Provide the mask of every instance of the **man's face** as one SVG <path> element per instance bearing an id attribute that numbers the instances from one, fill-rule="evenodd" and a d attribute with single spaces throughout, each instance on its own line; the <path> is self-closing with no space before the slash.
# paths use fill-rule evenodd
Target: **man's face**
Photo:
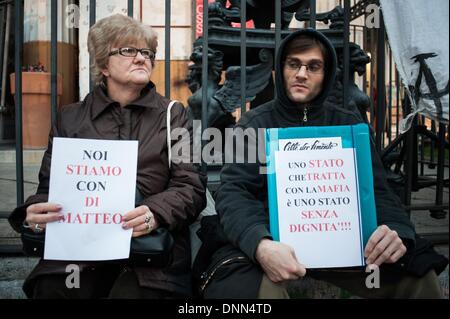
<path id="1" fill-rule="evenodd" d="M 319 95 L 322 89 L 324 77 L 324 66 L 325 64 L 323 55 L 319 47 L 316 47 L 309 50 L 299 53 L 288 54 L 284 62 L 283 71 L 283 75 L 286 92 L 290 100 L 298 104 L 304 104 L 309 102 Z"/>

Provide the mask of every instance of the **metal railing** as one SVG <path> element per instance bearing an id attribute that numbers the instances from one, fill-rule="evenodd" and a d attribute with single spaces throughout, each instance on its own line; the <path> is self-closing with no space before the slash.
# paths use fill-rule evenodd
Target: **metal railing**
<path id="1" fill-rule="evenodd" d="M 389 86 L 385 85 L 385 72 L 386 62 L 385 47 L 387 42 L 381 13 L 381 18 L 376 47 L 377 73 L 377 94 L 375 102 L 370 108 L 369 123 L 374 126 L 377 152 L 386 157 L 396 151 L 400 159 L 393 171 L 398 174 L 403 166 L 404 188 L 403 202 L 409 210 L 424 209 L 436 212 L 439 218 L 439 213 L 449 208 L 448 201 L 444 203 L 443 192 L 444 187 L 448 187 L 448 179 L 444 180 L 444 169 L 449 166 L 445 162 L 445 151 L 449 149 L 446 137 L 449 128 L 442 124 L 431 123 L 431 129 L 418 125 L 425 123 L 425 118 L 418 118 L 414 129 L 403 135 L 399 134 L 399 120 L 409 112 L 408 99 L 404 99 L 405 103 L 400 103 L 402 90 L 398 73 L 393 77 L 394 66 L 390 49 L 388 54 L 389 66 Z M 16 77 L 15 121 L 16 183 L 17 205 L 21 205 L 24 201 L 23 147 L 22 142 L 22 84 L 23 22 L 23 0 L 15 0 L 14 16 L 15 20 L 15 71 Z M 51 116 L 54 124 L 57 114 L 57 18 L 58 0 L 51 0 Z M 242 41 L 240 49 L 241 83 L 241 102 L 240 109 L 242 113 L 246 110 L 245 96 L 247 59 L 246 58 L 247 48 L 246 44 L 247 30 L 246 26 L 247 10 L 246 6 L 241 6 L 241 27 L 240 34 Z M 349 46 L 352 14 L 357 10 L 351 7 L 350 0 L 343 0 L 344 16 L 343 51 L 343 75 L 345 84 L 349 83 Z M 165 96 L 170 98 L 171 92 L 170 86 L 171 68 L 170 62 L 171 24 L 171 0 L 165 0 Z M 411 192 L 431 184 L 436 186 L 435 200 L 428 205 L 415 206 L 411 202 Z M 274 50 L 276 54 L 282 38 L 281 21 L 281 0 L 275 0 Z M 203 0 L 203 49 L 208 47 L 208 0 Z M 419 184 L 419 176 L 424 177 L 424 165 L 437 166 L 436 178 L 427 184 Z M 206 129 L 208 114 L 207 85 L 202 85 L 202 130 Z M 204 49 L 202 64 L 202 83 L 208 83 L 208 50 Z M 310 0 L 310 14 L 309 27 L 316 28 L 316 0 Z M 96 0 L 89 0 L 89 24 L 93 25 L 96 20 Z M 343 105 L 347 105 L 349 90 L 348 86 L 344 84 Z M 133 16 L 133 0 L 128 0 L 128 15 Z M 426 145 L 431 145 L 428 160 L 424 155 Z M 369 94 L 373 103 L 373 83 L 371 79 Z M 202 171 L 208 172 L 208 164 L 202 161 Z M 0 212 L 0 217 L 4 218 L 8 216 L 9 212 Z M 360 7 L 364 1 L 359 1 L 353 5 Z M 362 30 L 366 41 L 368 30 Z M 395 112 L 394 107 L 393 89 L 395 89 Z M 367 83 L 365 74 L 363 84 Z M 371 72 L 375 71 L 371 63 Z M 93 85 L 91 78 L 90 85 L 91 90 Z M 202 146 L 206 143 L 202 139 Z"/>

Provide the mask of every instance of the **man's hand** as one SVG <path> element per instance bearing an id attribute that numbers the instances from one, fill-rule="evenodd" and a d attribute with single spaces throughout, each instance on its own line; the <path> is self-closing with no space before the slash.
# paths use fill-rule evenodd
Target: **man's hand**
<path id="1" fill-rule="evenodd" d="M 384 225 L 380 225 L 372 235 L 369 240 L 365 248 L 364 254 L 366 258 L 366 264 L 374 264 L 378 266 L 384 263 L 394 263 L 400 259 L 406 252 L 407 250 L 401 239 L 398 235 L 396 231 L 391 230 L 388 226 Z"/>
<path id="2" fill-rule="evenodd" d="M 271 281 L 275 282 L 279 282 L 287 280 L 294 280 L 304 276 L 306 273 L 306 267 L 298 262 L 293 249 L 288 245 L 268 239 L 263 239 L 259 244 L 256 251 L 256 258 L 260 264 L 264 271 Z"/>

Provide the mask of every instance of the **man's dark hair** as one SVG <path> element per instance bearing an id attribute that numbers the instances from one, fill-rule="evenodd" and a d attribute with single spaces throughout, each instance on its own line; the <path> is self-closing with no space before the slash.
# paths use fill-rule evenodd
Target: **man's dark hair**
<path id="1" fill-rule="evenodd" d="M 282 61 L 285 61 L 288 54 L 304 52 L 305 51 L 318 47 L 322 53 L 324 59 L 325 69 L 326 70 L 329 64 L 329 54 L 327 49 L 323 43 L 317 38 L 307 34 L 301 34 L 290 41 L 286 46 L 283 55 Z"/>

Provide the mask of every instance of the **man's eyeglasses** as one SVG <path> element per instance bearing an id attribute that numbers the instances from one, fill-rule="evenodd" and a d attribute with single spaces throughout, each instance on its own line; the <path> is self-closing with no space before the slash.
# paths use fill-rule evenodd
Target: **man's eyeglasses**
<path id="1" fill-rule="evenodd" d="M 110 52 L 109 55 L 110 56 L 114 55 L 119 54 L 126 57 L 136 57 L 138 52 L 140 52 L 142 56 L 146 59 L 154 60 L 155 56 L 155 53 L 151 50 L 147 48 L 138 49 L 133 47 L 124 47 Z"/>
<path id="2" fill-rule="evenodd" d="M 302 66 L 305 66 L 308 73 L 315 74 L 322 74 L 324 71 L 324 66 L 322 62 L 311 62 L 307 64 L 302 64 L 300 61 L 296 60 L 287 59 L 284 63 L 285 66 L 288 70 L 293 71 L 296 73 L 300 70 Z"/>

